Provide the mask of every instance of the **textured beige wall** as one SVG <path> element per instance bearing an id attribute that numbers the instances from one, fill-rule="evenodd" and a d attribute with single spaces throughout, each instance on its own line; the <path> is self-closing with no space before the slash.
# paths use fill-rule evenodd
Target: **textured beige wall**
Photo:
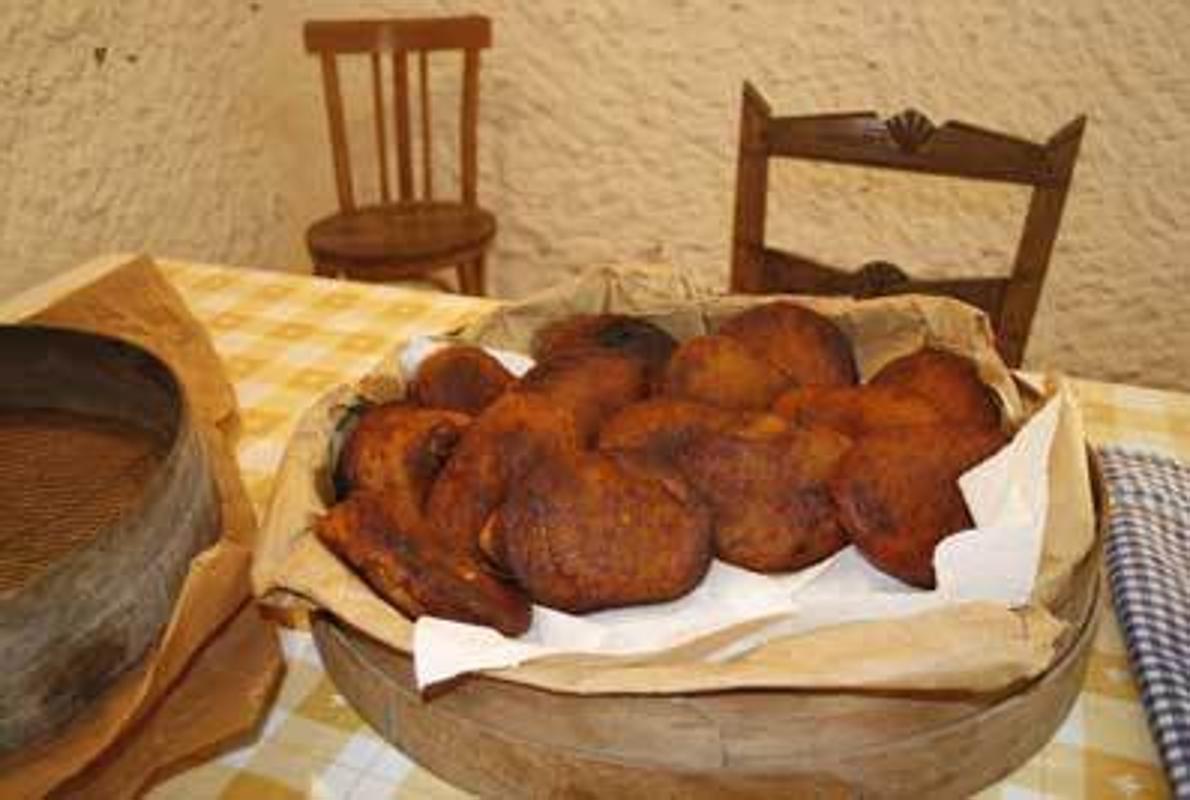
<path id="1" fill-rule="evenodd" d="M 484 62 L 481 121 L 481 199 L 499 216 L 501 229 L 490 272 L 496 293 L 517 296 L 590 265 L 662 254 L 715 282 L 726 279 L 740 82 L 751 78 L 783 113 L 871 108 L 888 114 L 913 104 L 941 122 L 949 116 L 1041 139 L 1079 112 L 1091 117 L 1075 182 L 1028 356 L 1028 363 L 1098 377 L 1190 389 L 1190 230 L 1179 222 L 1190 210 L 1190 3 L 1174 0 L 1129 4 L 1097 0 L 989 3 L 966 0 L 889 4 L 842 2 L 642 2 L 638 0 L 337 2 L 33 2 L 22 0 L 0 8 L 0 296 L 14 291 L 99 252 L 127 249 L 282 269 L 308 269 L 301 239 L 305 224 L 334 205 L 316 64 L 300 51 L 300 20 L 309 17 L 478 11 L 494 17 L 496 45 Z M 777 242 L 847 264 L 882 256 L 924 271 L 1000 269 L 1008 263 L 1025 197 L 1015 190 L 781 163 L 773 191 L 772 232 Z M 450 85 L 435 84 L 440 109 L 452 98 Z"/>

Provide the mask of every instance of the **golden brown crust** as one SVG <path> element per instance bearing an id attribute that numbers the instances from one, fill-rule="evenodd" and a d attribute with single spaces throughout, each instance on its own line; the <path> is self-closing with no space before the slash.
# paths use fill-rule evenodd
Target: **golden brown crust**
<path id="1" fill-rule="evenodd" d="M 572 413 L 552 402 L 549 398 L 521 392 L 508 392 L 473 421 L 431 489 L 426 508 L 429 523 L 447 540 L 471 547 L 491 514 L 504 499 L 510 484 L 518 480 L 548 454 L 560 450 L 577 449 L 580 444 L 578 430 Z"/>
<path id="2" fill-rule="evenodd" d="M 750 439 L 721 434 L 704 436 L 689 447 L 678 467 L 697 492 L 707 499 L 714 513 L 716 556 L 726 561 L 761 573 L 798 570 L 821 560 L 844 548 L 846 540 L 830 495 L 828 480 L 835 467 L 850 446 L 850 438 L 825 428 L 809 428 L 788 433 Z"/>
<path id="3" fill-rule="evenodd" d="M 428 615 L 469 623 L 491 626 L 507 636 L 518 636 L 528 629 L 531 619 L 531 608 L 528 600 L 518 588 L 497 579 L 483 570 L 471 554 L 447 549 L 413 525 L 400 520 L 400 514 L 380 492 L 357 491 L 318 520 L 315 531 L 320 540 L 332 551 L 358 572 L 373 590 L 410 619 Z"/>
<path id="4" fill-rule="evenodd" d="M 546 361 L 566 353 L 600 350 L 626 355 L 643 363 L 650 378 L 659 375 L 678 345 L 674 337 L 656 325 L 641 318 L 618 314 L 578 314 L 551 323 L 536 331 L 530 352 L 537 361 Z"/>
<path id="5" fill-rule="evenodd" d="M 763 410 L 769 408 L 774 400 L 789 384 L 789 380 L 774 366 L 756 357 L 742 345 L 729 337 L 713 335 L 692 338 L 683 343 L 671 358 L 664 375 L 661 393 L 666 396 L 695 401 L 729 409 L 744 410 Z"/>
<path id="6" fill-rule="evenodd" d="M 496 524 L 496 516 L 494 512 L 483 525 L 477 538 L 477 548 L 485 566 L 492 574 L 507 580 L 515 580 L 508 565 L 508 561 L 501 532 Z"/>
<path id="7" fill-rule="evenodd" d="M 995 453 L 1007 439 L 993 428 L 942 424 L 878 432 L 859 439 L 839 464 L 831 482 L 831 491 L 850 539 L 873 566 L 910 584 L 924 588 L 934 588 L 933 554 L 939 541 L 973 525 L 956 482 L 961 473 Z"/>
<path id="8" fill-rule="evenodd" d="M 610 352 L 586 351 L 566 353 L 538 363 L 516 385 L 514 392 L 539 396 L 573 415 L 582 443 L 592 442 L 606 419 L 624 407 L 646 396 L 649 389 L 645 365 L 638 360 Z"/>
<path id="9" fill-rule="evenodd" d="M 336 483 L 346 491 L 360 490 L 381 491 L 391 496 L 392 502 L 401 504 L 408 518 L 420 518 L 431 485 L 471 422 L 470 417 L 455 412 L 417 408 L 404 403 L 388 403 L 365 408 L 346 439 L 337 464 L 338 479 Z"/>
<path id="10" fill-rule="evenodd" d="M 627 406 L 606 422 L 600 432 L 599 449 L 633 451 L 650 460 L 673 464 L 680 457 L 682 450 L 697 438 L 709 433 L 731 431 L 739 435 L 762 435 L 787 431 L 789 427 L 780 417 L 762 412 L 739 412 L 678 398 L 657 397 Z"/>
<path id="11" fill-rule="evenodd" d="M 874 386 L 897 387 L 917 394 L 936 407 L 947 421 L 957 424 L 998 427 L 1001 419 L 999 403 L 993 391 L 980 379 L 976 365 L 970 359 L 946 350 L 931 348 L 924 348 L 888 363 L 873 376 L 869 383 Z"/>
<path id="12" fill-rule="evenodd" d="M 451 410 L 475 416 L 495 400 L 515 381 L 515 377 L 494 357 L 477 347 L 457 345 L 444 348 L 433 353 L 421 363 L 410 386 L 410 397 L 422 407 Z"/>
<path id="13" fill-rule="evenodd" d="M 930 403 L 920 396 L 899 387 L 863 385 L 838 387 L 816 386 L 793 388 L 781 395 L 773 406 L 773 412 L 799 426 L 823 425 L 854 438 L 873 431 L 903 426 L 936 424 L 944 421 L 941 413 Z"/>
<path id="14" fill-rule="evenodd" d="M 698 499 L 672 484 L 676 479 L 642 464 L 625 465 L 619 458 L 607 454 L 571 452 L 545 460 L 514 488 L 497 515 L 498 534 L 510 569 L 535 602 L 575 614 L 607 608 L 672 600 L 686 593 L 702 579 L 711 559 L 710 516 Z"/>
<path id="15" fill-rule="evenodd" d="M 812 310 L 788 301 L 776 301 L 751 308 L 724 321 L 717 332 L 739 342 L 755 356 L 773 364 L 794 384 L 800 386 L 823 385 L 854 385 L 859 380 L 850 343 L 845 334 L 828 318 Z"/>

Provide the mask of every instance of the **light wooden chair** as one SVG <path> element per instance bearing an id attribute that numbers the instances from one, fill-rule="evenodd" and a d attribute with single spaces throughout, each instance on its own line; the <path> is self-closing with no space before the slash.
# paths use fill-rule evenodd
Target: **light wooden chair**
<path id="1" fill-rule="evenodd" d="M 873 112 L 774 117 L 768 103 L 750 83 L 744 83 L 741 113 L 730 288 L 736 292 L 829 294 L 865 297 L 916 292 L 954 296 L 988 312 L 1001 354 L 1011 367 L 1021 363 L 1060 222 L 1085 124 L 1085 116 L 1074 119 L 1041 144 L 955 122 L 936 127 L 920 112 L 909 110 L 883 121 Z M 897 265 L 877 260 L 851 273 L 764 244 L 769 160 L 780 157 L 821 161 L 1028 185 L 1034 187 L 1010 274 L 1002 276 L 947 280 L 913 280 Z"/>
<path id="2" fill-rule="evenodd" d="M 491 21 L 478 15 L 452 18 L 330 21 L 308 21 L 304 29 L 305 50 L 320 57 L 325 102 L 329 125 L 339 212 L 315 222 L 307 231 L 307 243 L 317 274 L 374 282 L 433 277 L 429 274 L 448 267 L 456 267 L 459 287 L 465 294 L 484 294 L 486 253 L 496 234 L 496 219 L 477 204 L 477 142 L 480 51 L 491 44 Z M 458 147 L 461 196 L 458 200 L 439 199 L 434 193 L 431 101 L 429 89 L 430 53 L 441 51 L 462 51 L 462 83 Z M 353 55 L 369 57 L 371 68 L 371 98 L 379 175 L 379 203 L 359 205 L 355 194 L 338 58 Z M 415 55 L 418 68 L 421 194 L 416 191 L 409 63 Z M 390 90 L 396 197 L 390 175 L 388 129 L 385 96 Z M 383 64 L 390 60 L 391 86 L 386 89 Z"/>

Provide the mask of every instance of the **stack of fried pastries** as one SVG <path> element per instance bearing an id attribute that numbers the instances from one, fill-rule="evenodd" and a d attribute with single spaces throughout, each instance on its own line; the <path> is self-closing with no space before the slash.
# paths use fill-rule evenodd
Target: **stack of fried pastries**
<path id="1" fill-rule="evenodd" d="M 512 637 L 529 629 L 533 602 L 574 613 L 677 599 L 700 583 L 714 557 L 753 571 L 776 573 L 803 569 L 852 544 L 873 566 L 915 587 L 934 587 L 933 553 L 941 539 L 972 526 L 956 478 L 1006 443 L 998 401 L 969 359 L 949 351 L 925 348 L 894 360 L 861 384 L 848 337 L 831 320 L 794 303 L 778 300 L 729 317 L 714 333 L 680 342 L 649 321 L 615 314 L 574 316 L 540 329 L 532 347 L 537 366 L 518 379 L 474 346 L 449 346 L 422 362 L 406 401 L 368 407 L 360 413 L 335 463 L 337 502 L 316 524 L 317 536 L 385 599 L 411 619 L 426 614 L 490 626 Z"/>

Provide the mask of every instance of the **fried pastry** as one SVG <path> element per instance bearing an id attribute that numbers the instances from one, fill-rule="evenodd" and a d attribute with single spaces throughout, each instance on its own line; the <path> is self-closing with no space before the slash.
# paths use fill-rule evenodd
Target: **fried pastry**
<path id="1" fill-rule="evenodd" d="M 757 306 L 737 314 L 723 322 L 717 333 L 735 339 L 755 356 L 774 365 L 794 384 L 800 386 L 833 385 L 856 385 L 858 377 L 850 342 L 845 335 L 831 320 L 812 310 L 788 301 L 777 301 Z"/>
<path id="2" fill-rule="evenodd" d="M 995 394 L 980 378 L 975 364 L 970 359 L 949 351 L 933 348 L 923 348 L 915 352 L 889 362 L 872 377 L 869 383 L 875 386 L 896 387 L 916 393 L 935 406 L 949 422 L 961 424 L 995 427 L 1000 424 L 1000 410 Z"/>
<path id="3" fill-rule="evenodd" d="M 461 546 L 472 547 L 489 516 L 504 499 L 511 484 L 519 480 L 547 454 L 580 447 L 580 440 L 573 414 L 547 397 L 523 392 L 508 392 L 477 417 L 465 434 L 431 488 L 426 508 L 429 523 L 444 538 Z"/>
<path id="4" fill-rule="evenodd" d="M 515 579 L 509 566 L 501 530 L 497 525 L 497 513 L 493 512 L 488 518 L 477 537 L 477 546 L 479 554 L 486 569 L 495 576 L 511 581 Z"/>
<path id="5" fill-rule="evenodd" d="M 633 451 L 650 461 L 673 464 L 680 457 L 682 450 L 696 439 L 709 433 L 731 431 L 741 436 L 762 435 L 787 431 L 790 425 L 776 415 L 760 412 L 738 412 L 688 400 L 666 397 L 657 397 L 627 406 L 606 422 L 600 432 L 599 449 Z"/>
<path id="6" fill-rule="evenodd" d="M 739 342 L 726 336 L 712 335 L 691 338 L 682 344 L 669 361 L 662 382 L 661 393 L 666 396 L 690 400 L 729 409 L 746 410 L 765 410 L 790 383 L 788 378 L 773 365 L 755 356 Z"/>
<path id="7" fill-rule="evenodd" d="M 452 410 L 475 416 L 502 394 L 516 379 L 497 359 L 478 347 L 457 345 L 444 348 L 433 353 L 421 363 L 410 386 L 410 395 L 415 402 L 423 407 Z"/>
<path id="8" fill-rule="evenodd" d="M 773 412 L 799 426 L 823 425 L 854 438 L 873 431 L 903 426 L 936 424 L 944 421 L 940 412 L 930 403 L 918 395 L 898 387 L 862 385 L 858 386 L 813 386 L 793 388 L 781 395 L 773 406 Z"/>
<path id="9" fill-rule="evenodd" d="M 527 598 L 519 589 L 487 573 L 470 552 L 448 549 L 409 522 L 404 522 L 382 493 L 360 490 L 330 509 L 315 525 L 316 535 L 328 548 L 359 573 L 367 584 L 385 600 L 411 619 L 426 615 L 493 627 L 507 636 L 517 636 L 528 630 L 531 619 L 531 607 Z"/>
<path id="10" fill-rule="evenodd" d="M 538 363 L 516 385 L 514 392 L 542 397 L 570 412 L 573 416 L 582 442 L 587 443 L 593 441 L 604 421 L 621 408 L 644 397 L 649 390 L 644 362 L 615 353 L 589 350 L 562 354 Z"/>
<path id="11" fill-rule="evenodd" d="M 470 424 L 471 417 L 451 411 L 423 409 L 398 402 L 372 406 L 363 410 L 356 425 L 347 436 L 338 461 L 335 481 L 340 499 L 353 490 L 382 491 L 391 496 L 391 502 L 401 504 L 403 513 L 413 519 L 420 518 L 430 487 Z"/>
<path id="12" fill-rule="evenodd" d="M 951 534 L 970 528 L 973 524 L 956 482 L 960 474 L 990 456 L 1007 441 L 995 428 L 943 424 L 878 432 L 861 438 L 843 458 L 831 480 L 831 491 L 850 540 L 875 567 L 912 585 L 930 589 L 936 585 L 932 556 L 938 543 Z"/>
<path id="13" fill-rule="evenodd" d="M 622 314 L 579 314 L 550 323 L 537 331 L 532 342 L 531 353 L 537 361 L 547 361 L 561 354 L 593 350 L 608 351 L 629 356 L 644 363 L 651 379 L 660 375 L 673 352 L 677 349 L 678 343 L 669 333 L 647 320 Z"/>
<path id="14" fill-rule="evenodd" d="M 801 569 L 828 557 L 844 547 L 847 542 L 829 491 L 828 479 L 852 442 L 849 438 L 827 428 L 815 427 L 761 438 L 745 438 L 729 435 L 708 435 L 689 445 L 677 467 L 695 490 L 708 500 L 714 514 L 716 555 L 723 560 L 758 572 L 781 572 Z"/>
<path id="15" fill-rule="evenodd" d="M 496 538 L 500 543 L 509 569 L 535 602 L 572 613 L 676 599 L 693 588 L 703 577 L 711 560 L 711 522 L 709 512 L 684 485 L 664 472 L 619 456 L 595 452 L 574 452 L 551 455 L 514 487 L 495 517 Z"/>

